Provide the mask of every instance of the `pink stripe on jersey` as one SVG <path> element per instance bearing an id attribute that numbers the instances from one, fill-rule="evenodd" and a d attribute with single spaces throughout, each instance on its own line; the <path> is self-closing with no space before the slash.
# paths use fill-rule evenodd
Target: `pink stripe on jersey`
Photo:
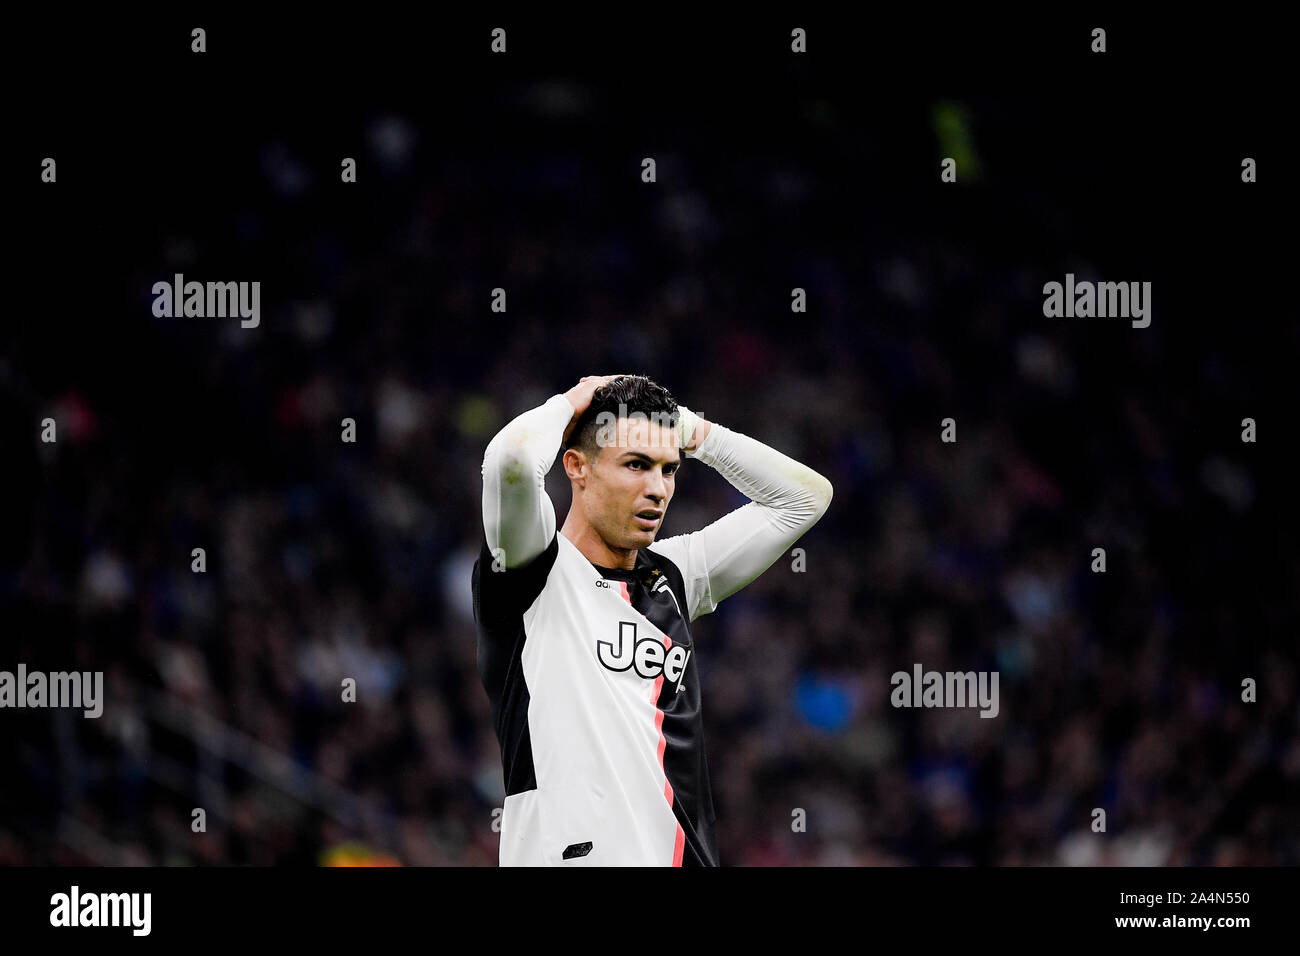
<path id="1" fill-rule="evenodd" d="M 657 706 L 664 679 L 662 672 L 659 677 L 655 679 L 651 701 L 655 708 L 655 726 L 658 737 L 657 758 L 661 769 L 665 774 L 665 783 L 664 794 L 671 810 L 673 803 L 673 789 L 664 769 L 663 759 L 667 741 L 662 734 L 663 711 Z M 684 848 L 684 831 L 678 821 L 676 828 L 673 863 L 674 867 L 681 867 Z M 631 605 L 630 594 L 626 582 L 618 581 L 620 592 L 624 600 Z M 665 651 L 670 650 L 672 645 L 671 637 L 664 634 Z"/>

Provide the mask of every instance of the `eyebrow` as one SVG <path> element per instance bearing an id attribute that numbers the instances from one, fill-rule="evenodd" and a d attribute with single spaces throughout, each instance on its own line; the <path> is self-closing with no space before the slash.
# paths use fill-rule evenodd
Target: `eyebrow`
<path id="1" fill-rule="evenodd" d="M 631 459 L 637 459 L 642 460 L 650 464 L 655 464 L 657 460 L 642 452 L 631 451 L 624 454 L 624 460 Z M 680 455 L 677 459 L 662 459 L 666 465 L 681 465 Z"/>

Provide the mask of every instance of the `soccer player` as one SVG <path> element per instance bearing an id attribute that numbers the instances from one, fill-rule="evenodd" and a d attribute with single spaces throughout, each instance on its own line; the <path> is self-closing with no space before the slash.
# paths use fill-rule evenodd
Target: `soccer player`
<path id="1" fill-rule="evenodd" d="M 472 574 L 479 668 L 502 751 L 506 796 L 501 820 L 500 865 L 581 865 L 718 866 L 715 817 L 705 754 L 698 661 L 689 624 L 764 572 L 822 517 L 832 498 L 832 484 L 817 472 L 756 440 L 699 417 L 644 375 L 591 376 L 510 422 L 489 442 L 482 467 L 485 540 Z M 672 497 L 683 453 L 715 469 L 751 500 L 700 530 L 654 542 Z M 573 501 L 560 531 L 543 482 L 561 446 Z"/>

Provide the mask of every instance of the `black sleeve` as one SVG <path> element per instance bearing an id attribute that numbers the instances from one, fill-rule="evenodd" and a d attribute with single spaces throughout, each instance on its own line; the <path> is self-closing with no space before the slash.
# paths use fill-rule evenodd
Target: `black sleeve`
<path id="1" fill-rule="evenodd" d="M 520 618 L 541 592 L 558 555 L 558 529 L 545 550 L 526 565 L 512 569 L 493 570 L 494 558 L 485 539 L 482 544 L 479 557 L 474 566 L 472 583 L 474 598 L 474 619 L 489 630 L 505 628 L 512 631 Z"/>

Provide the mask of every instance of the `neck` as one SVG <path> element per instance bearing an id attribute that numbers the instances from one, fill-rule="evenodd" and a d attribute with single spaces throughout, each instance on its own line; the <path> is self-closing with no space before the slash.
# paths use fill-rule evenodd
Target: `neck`
<path id="1" fill-rule="evenodd" d="M 635 567 L 636 557 L 639 549 L 611 548 L 589 523 L 575 517 L 575 513 L 571 510 L 560 532 L 594 565 L 603 567 L 629 570 Z"/>

